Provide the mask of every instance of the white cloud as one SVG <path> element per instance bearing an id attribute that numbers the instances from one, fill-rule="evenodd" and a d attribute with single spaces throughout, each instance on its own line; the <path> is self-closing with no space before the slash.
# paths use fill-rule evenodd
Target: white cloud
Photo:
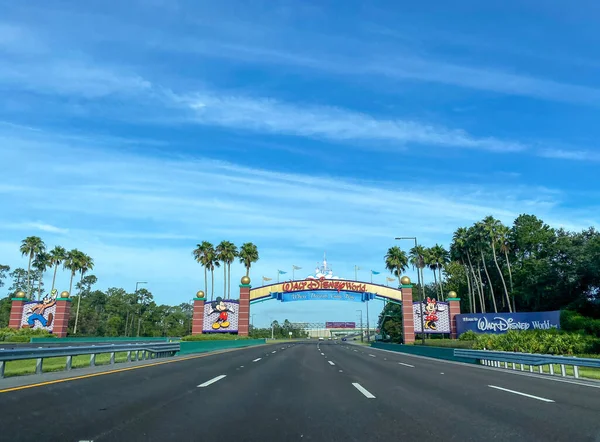
<path id="1" fill-rule="evenodd" d="M 462 130 L 442 128 L 408 120 L 377 118 L 366 114 L 333 107 L 290 104 L 271 99 L 221 95 L 210 93 L 200 93 L 181 98 L 181 101 L 195 111 L 195 121 L 202 124 L 267 133 L 294 135 L 340 141 L 354 140 L 359 141 L 386 141 L 397 145 L 410 144 L 433 145 L 445 147 L 468 148 L 502 152 L 511 152 L 525 150 L 526 146 L 520 143 L 496 139 L 492 137 L 482 138 L 473 136 Z"/>

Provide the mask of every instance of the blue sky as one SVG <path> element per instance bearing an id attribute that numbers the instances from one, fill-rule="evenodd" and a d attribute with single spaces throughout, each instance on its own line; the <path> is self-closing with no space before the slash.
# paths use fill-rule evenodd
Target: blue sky
<path id="1" fill-rule="evenodd" d="M 474 1 L 443 2 L 351 1 L 190 1 L 172 0 L 71 2 L 54 0 L 19 2 L 0 0 L 0 208 L 0 261 L 15 267 L 28 264 L 17 252 L 21 238 L 39 234 L 51 248 L 55 244 L 83 250 L 95 259 L 100 288 L 122 286 L 133 289 L 136 281 L 147 281 L 158 302 L 177 303 L 189 300 L 203 284 L 201 268 L 190 258 L 191 249 L 201 240 L 257 243 L 262 257 L 251 273 L 255 282 L 295 264 L 310 272 L 325 250 L 337 274 L 352 278 L 354 265 L 382 271 L 382 257 L 395 236 L 416 235 L 424 245 L 448 244 L 454 229 L 491 214 L 508 223 L 521 212 L 534 213 L 552 225 L 576 229 L 598 224 L 600 195 L 598 191 L 600 83 L 600 7 L 589 0 L 574 5 L 537 1 L 508 1 L 496 6 Z M 356 319 L 356 304 L 309 303 L 261 304 L 253 308 L 258 326 L 270 319 L 350 321 Z M 222 273 L 216 273 L 216 292 L 222 291 Z M 244 269 L 236 264 L 232 273 L 236 282 Z M 59 284 L 69 283 L 64 273 Z"/>

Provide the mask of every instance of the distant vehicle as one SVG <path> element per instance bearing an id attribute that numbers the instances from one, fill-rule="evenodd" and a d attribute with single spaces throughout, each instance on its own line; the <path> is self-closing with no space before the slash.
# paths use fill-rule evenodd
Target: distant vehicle
<path id="1" fill-rule="evenodd" d="M 321 341 L 325 339 L 323 337 L 319 337 L 318 340 Z"/>
<path id="2" fill-rule="evenodd" d="M 342 338 L 342 341 L 347 341 L 347 338 L 343 337 L 345 338 Z"/>
<path id="3" fill-rule="evenodd" d="M 332 340 L 331 336 L 330 338 L 329 336 L 328 340 Z"/>
<path id="4" fill-rule="evenodd" d="M 337 336 L 336 338 L 335 336 L 334 340 L 338 340 Z"/>

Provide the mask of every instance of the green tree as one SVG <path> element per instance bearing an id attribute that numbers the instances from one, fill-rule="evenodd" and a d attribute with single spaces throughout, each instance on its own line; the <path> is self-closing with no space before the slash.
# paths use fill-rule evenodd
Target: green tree
<path id="1" fill-rule="evenodd" d="M 56 281 L 57 271 L 58 267 L 64 262 L 67 257 L 67 251 L 63 247 L 59 246 L 55 246 L 49 253 L 50 262 L 54 269 L 51 290 L 54 290 Z"/>
<path id="2" fill-rule="evenodd" d="M 4 285 L 4 281 L 2 281 L 6 278 L 7 274 L 10 270 L 10 266 L 0 264 L 0 287 L 3 287 Z"/>
<path id="3" fill-rule="evenodd" d="M 32 262 L 36 255 L 45 251 L 46 246 L 42 239 L 36 236 L 31 236 L 26 238 L 21 242 L 20 251 L 23 256 L 28 256 L 27 283 L 27 293 L 30 298 L 32 293 L 31 286 L 31 282 L 30 278 L 31 268 Z"/>
<path id="4" fill-rule="evenodd" d="M 388 270 L 398 278 L 399 286 L 401 283 L 401 279 L 403 272 L 405 272 L 408 266 L 408 258 L 405 252 L 401 250 L 399 246 L 394 246 L 389 248 L 384 258 L 385 260 L 385 266 L 387 270 Z"/>
<path id="5" fill-rule="evenodd" d="M 250 269 L 252 264 L 257 262 L 259 259 L 259 255 L 257 247 L 252 243 L 248 242 L 243 244 L 240 248 L 239 257 L 239 261 L 245 266 L 246 270 L 246 276 L 249 276 Z"/>
<path id="6" fill-rule="evenodd" d="M 214 249 L 209 249 L 204 259 L 204 264 L 211 274 L 211 302 L 214 298 L 214 269 L 220 267 L 220 263 L 218 259 L 218 255 Z"/>

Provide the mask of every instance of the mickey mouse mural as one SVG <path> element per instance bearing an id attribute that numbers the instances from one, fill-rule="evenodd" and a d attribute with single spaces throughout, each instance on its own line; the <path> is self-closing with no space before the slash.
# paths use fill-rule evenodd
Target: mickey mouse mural
<path id="1" fill-rule="evenodd" d="M 238 323 L 239 301 L 235 300 L 226 300 L 218 296 L 214 301 L 207 303 L 204 313 L 204 327 L 203 333 L 220 332 L 234 333 L 238 331 Z"/>

